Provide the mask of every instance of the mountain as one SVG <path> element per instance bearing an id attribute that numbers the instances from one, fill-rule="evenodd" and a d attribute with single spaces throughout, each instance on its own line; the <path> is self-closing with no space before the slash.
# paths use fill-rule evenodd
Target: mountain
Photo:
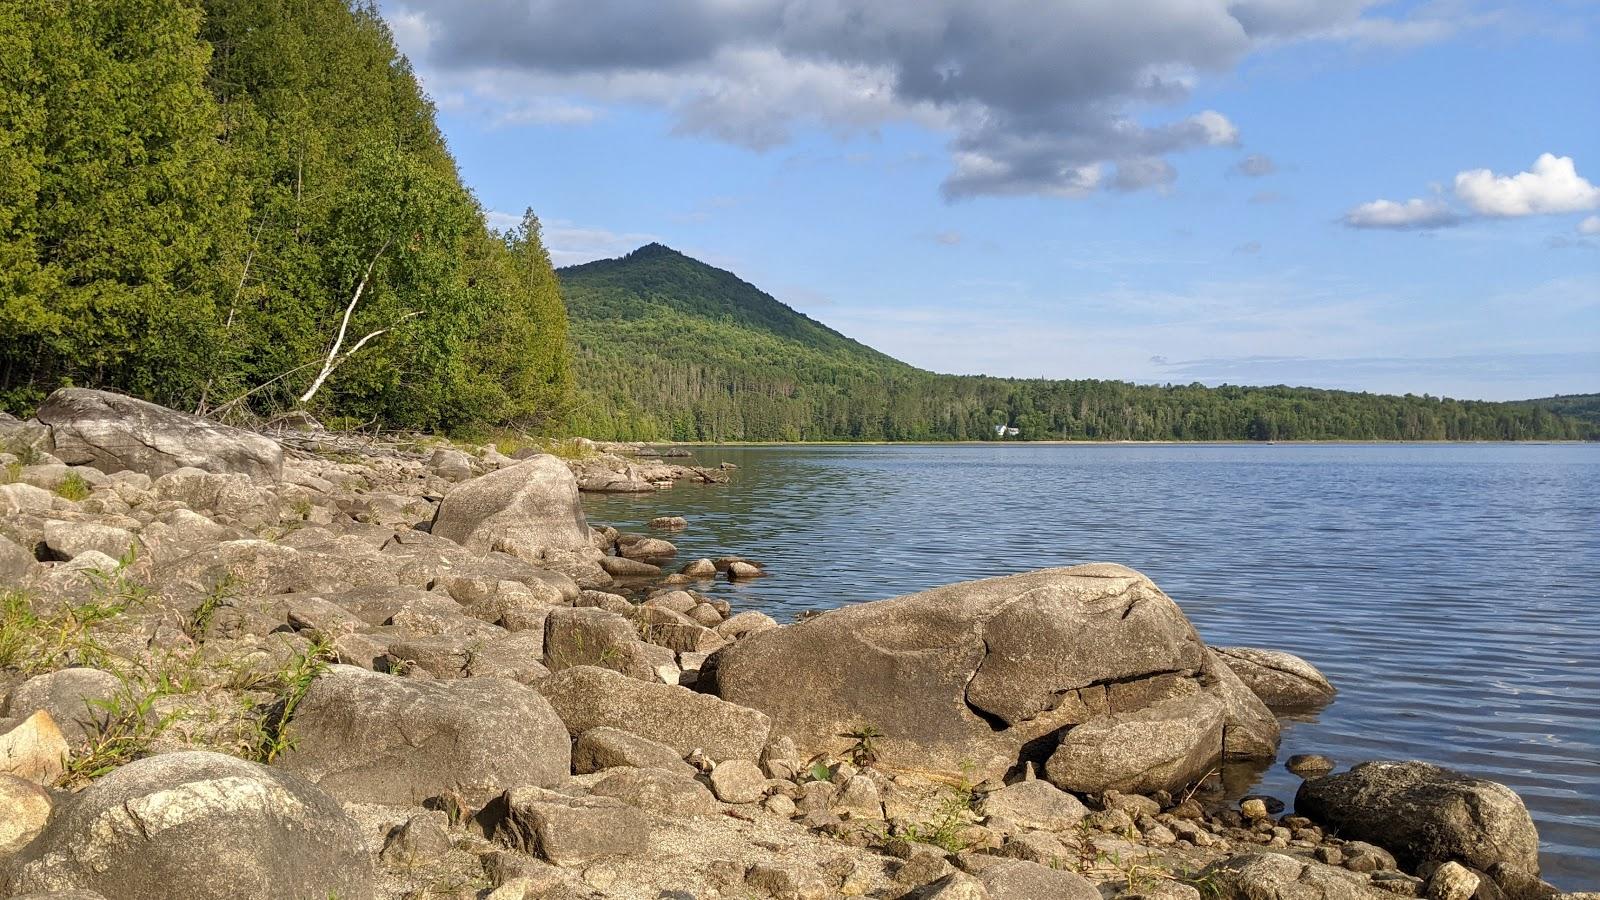
<path id="1" fill-rule="evenodd" d="M 1537 406 L 1279 387 L 1147 386 L 1115 381 L 1020 379 L 936 374 L 908 365 L 818 323 L 734 275 L 655 243 L 627 255 L 558 270 L 570 326 L 576 399 L 575 430 L 595 438 L 645 440 L 972 440 L 996 438 L 995 426 L 1014 426 L 1022 439 L 1172 440 L 1429 440 L 1575 439 L 1596 436 L 1600 429 Z"/>

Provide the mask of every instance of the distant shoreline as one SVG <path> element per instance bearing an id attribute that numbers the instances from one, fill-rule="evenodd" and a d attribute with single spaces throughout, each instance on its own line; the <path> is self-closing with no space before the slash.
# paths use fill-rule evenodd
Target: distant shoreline
<path id="1" fill-rule="evenodd" d="M 988 441 L 974 440 L 952 441 L 734 441 L 720 442 L 698 441 L 595 441 L 599 443 L 645 447 L 809 447 L 896 446 L 973 446 L 977 447 L 1016 446 L 1250 446 L 1295 445 L 1307 446 L 1330 445 L 1382 446 L 1405 445 L 1431 446 L 1450 445 L 1515 445 L 1519 446 L 1600 444 L 1600 441 L 1539 439 L 1535 440 L 1375 440 L 1344 439 L 1255 441 L 1247 440 L 1186 441 L 1169 440 L 1155 441 L 1121 440 L 1069 440 L 1054 439 L 1031 441 Z"/>

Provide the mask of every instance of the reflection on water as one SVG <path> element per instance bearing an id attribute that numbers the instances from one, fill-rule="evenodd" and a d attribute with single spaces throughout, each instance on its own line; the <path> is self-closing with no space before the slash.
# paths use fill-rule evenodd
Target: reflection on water
<path id="1" fill-rule="evenodd" d="M 1283 753 L 1322 752 L 1345 764 L 1383 756 L 1427 759 L 1510 784 L 1524 796 L 1540 827 L 1546 877 L 1571 890 L 1600 883 L 1600 445 L 1014 445 L 999 446 L 768 447 L 700 449 L 699 462 L 739 464 L 731 486 L 689 486 L 642 497 L 586 497 L 592 520 L 638 531 L 654 515 L 685 514 L 691 529 L 671 536 L 683 559 L 734 552 L 767 562 L 773 577 L 738 585 L 718 582 L 709 592 L 787 620 L 800 611 L 888 597 L 956 581 L 1094 560 L 1118 561 L 1147 573 L 1181 604 L 1209 643 L 1276 647 L 1300 654 L 1321 668 L 1342 693 L 1312 721 L 1287 723 Z M 1276 765 L 1256 789 L 1290 801 L 1299 780 Z"/>

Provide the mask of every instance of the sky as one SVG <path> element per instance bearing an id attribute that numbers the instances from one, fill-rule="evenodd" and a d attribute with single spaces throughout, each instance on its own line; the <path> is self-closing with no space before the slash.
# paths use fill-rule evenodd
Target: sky
<path id="1" fill-rule="evenodd" d="M 1493 400 L 1600 391 L 1600 0 L 1377 2 L 1360 0 L 392 0 L 381 8 L 439 111 L 439 121 L 467 181 L 497 225 L 535 210 L 557 265 L 614 257 L 654 240 L 735 273 L 817 320 L 909 363 L 940 372 L 1166 383 L 1286 384 Z"/>

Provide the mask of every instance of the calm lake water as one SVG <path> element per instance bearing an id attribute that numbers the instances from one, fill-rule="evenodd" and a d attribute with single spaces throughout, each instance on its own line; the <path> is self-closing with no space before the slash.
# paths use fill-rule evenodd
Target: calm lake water
<path id="1" fill-rule="evenodd" d="M 653 495 L 585 498 L 591 519 L 635 531 L 655 515 L 684 514 L 692 526 L 675 537 L 682 559 L 733 553 L 762 560 L 773 576 L 740 586 L 719 582 L 709 592 L 788 622 L 796 612 L 888 597 L 952 582 L 1088 561 L 1115 561 L 1143 571 L 1178 601 L 1209 643 L 1282 647 L 1320 666 L 1342 693 L 1313 720 L 1288 724 L 1281 756 L 1320 751 L 1345 764 L 1376 758 L 1421 758 L 1509 784 L 1525 798 L 1542 833 L 1544 876 L 1568 889 L 1600 887 L 1600 445 L 1012 445 L 699 448 L 697 462 L 739 464 L 732 486 L 681 486 Z M 1258 789 L 1291 802 L 1298 780 L 1278 766 L 1266 773 Z"/>

